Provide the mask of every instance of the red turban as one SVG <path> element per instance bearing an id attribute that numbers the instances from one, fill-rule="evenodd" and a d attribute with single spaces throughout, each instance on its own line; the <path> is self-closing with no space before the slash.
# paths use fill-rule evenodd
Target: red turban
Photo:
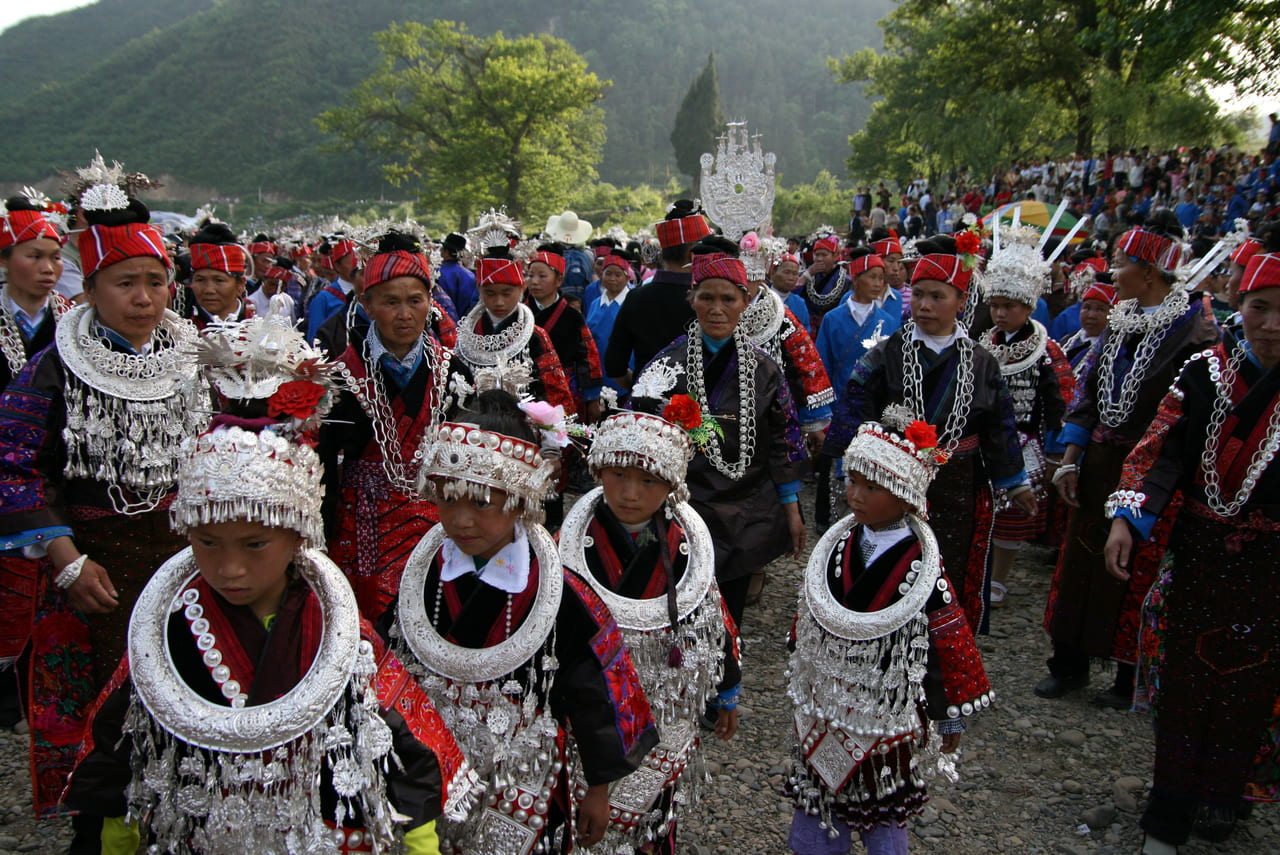
<path id="1" fill-rule="evenodd" d="M 745 267 L 740 260 L 724 253 L 714 253 L 694 254 L 692 261 L 692 281 L 695 286 L 706 279 L 717 278 L 725 279 L 745 290 L 748 281 Z"/>
<path id="2" fill-rule="evenodd" d="M 656 225 L 656 233 L 662 247 L 666 248 L 693 243 L 712 233 L 711 229 L 705 218 L 699 214 L 695 214 L 677 219 L 659 221 Z"/>
<path id="3" fill-rule="evenodd" d="M 1280 287 L 1280 253 L 1273 253 L 1269 254 L 1257 253 L 1247 262 L 1239 290 L 1240 295 L 1246 293 L 1272 287 Z"/>
<path id="4" fill-rule="evenodd" d="M 50 238 L 62 244 L 66 241 L 58 231 L 54 224 L 47 219 L 43 211 L 17 210 L 8 213 L 7 217 L 0 219 L 0 250 L 17 244 L 42 238 Z"/>
<path id="5" fill-rule="evenodd" d="M 1180 259 L 1181 253 L 1179 244 L 1171 238 L 1159 235 L 1141 228 L 1133 228 L 1120 237 L 1117 247 L 1127 255 L 1153 265 L 1162 270 L 1170 271 L 1176 268 Z"/>
<path id="6" fill-rule="evenodd" d="M 848 263 L 848 272 L 851 277 L 855 277 L 873 268 L 885 268 L 884 262 L 880 255 L 874 253 L 851 259 Z"/>
<path id="7" fill-rule="evenodd" d="M 146 223 L 131 223 L 126 225 L 116 226 L 91 225 L 79 234 L 78 243 L 84 276 L 90 276 L 103 268 L 134 257 L 153 257 L 162 261 L 167 268 L 172 268 L 172 263 L 165 249 L 161 231 L 153 225 Z"/>
<path id="8" fill-rule="evenodd" d="M 477 260 L 476 278 L 478 287 L 487 284 L 508 284 L 523 287 L 526 282 L 518 264 L 510 259 L 502 258 L 486 258 Z"/>
<path id="9" fill-rule="evenodd" d="M 429 265 L 424 255 L 403 250 L 395 251 L 375 254 L 368 261 L 365 272 L 363 287 L 366 292 L 378 285 L 402 276 L 416 277 L 429 286 L 430 280 Z"/>
<path id="10" fill-rule="evenodd" d="M 200 243 L 190 245 L 191 270 L 212 269 L 229 274 L 244 274 L 248 265 L 248 255 L 243 247 L 236 244 L 223 245 Z"/>
<path id="11" fill-rule="evenodd" d="M 557 271 L 562 275 L 566 272 L 566 261 L 564 257 L 555 253 L 544 251 L 537 251 L 530 259 L 530 263 L 536 262 L 540 262 Z"/>
<path id="12" fill-rule="evenodd" d="M 911 284 L 924 280 L 932 280 L 944 282 L 954 287 L 967 294 L 973 271 L 964 268 L 964 260 L 961 256 L 946 254 L 928 254 L 920 258 L 915 265 L 911 275 Z"/>

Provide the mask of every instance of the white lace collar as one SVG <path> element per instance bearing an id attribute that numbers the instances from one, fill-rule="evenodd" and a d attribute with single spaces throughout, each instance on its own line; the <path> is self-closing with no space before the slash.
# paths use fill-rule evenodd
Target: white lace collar
<path id="1" fill-rule="evenodd" d="M 524 527 L 517 522 L 513 541 L 505 546 L 478 569 L 474 558 L 466 554 L 450 539 L 446 538 L 442 547 L 443 563 L 441 577 L 442 582 L 452 581 L 469 573 L 474 573 L 480 581 L 505 592 L 512 594 L 522 592 L 527 586 L 530 568 L 530 552 L 527 534 Z"/>

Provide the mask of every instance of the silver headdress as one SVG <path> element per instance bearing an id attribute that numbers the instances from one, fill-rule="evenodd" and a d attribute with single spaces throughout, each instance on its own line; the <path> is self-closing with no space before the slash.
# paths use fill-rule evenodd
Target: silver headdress
<path id="1" fill-rule="evenodd" d="M 163 186 L 140 172 L 126 172 L 122 164 L 117 161 L 108 166 L 100 153 L 95 150 L 95 157 L 88 166 L 75 169 L 75 174 L 64 173 L 63 191 L 82 208 L 88 210 L 108 210 L 123 209 L 129 205 L 129 199 L 137 197 L 142 191 Z"/>
<path id="2" fill-rule="evenodd" d="M 684 429 L 657 416 L 634 412 L 623 412 L 608 417 L 596 429 L 587 460 L 589 470 L 595 477 L 606 467 L 635 467 L 650 473 L 671 485 L 670 501 L 677 503 L 688 500 L 689 495 L 685 477 L 688 464 L 694 453 L 692 441 Z"/>
<path id="3" fill-rule="evenodd" d="M 307 439 L 332 404 L 335 385 L 323 355 L 278 316 L 286 305 L 274 297 L 268 315 L 238 323 L 213 326 L 197 344 L 197 360 L 231 412 L 215 419 L 211 431 L 184 440 L 177 475 L 178 492 L 170 508 L 171 526 L 180 535 L 193 526 L 249 519 L 271 527 L 285 527 L 300 532 L 307 548 L 323 548 L 324 540 L 321 515 L 323 466 Z M 261 410 L 265 403 L 265 418 L 277 420 L 264 425 Z"/>
<path id="4" fill-rule="evenodd" d="M 1048 291 L 1051 283 L 1051 265 L 1044 258 L 1038 246 L 1041 236 L 1038 230 L 1030 226 L 1003 227 L 1001 245 L 993 253 L 981 282 L 984 297 L 988 300 L 994 297 L 1002 297 L 1034 307 L 1040 297 Z"/>
<path id="5" fill-rule="evenodd" d="M 899 405 L 889 405 L 882 414 L 883 423 L 864 422 L 846 451 L 843 459 L 846 470 L 857 472 L 887 489 L 912 507 L 920 517 L 926 518 L 927 491 L 943 458 L 938 447 L 936 430 L 926 422 L 912 419 L 909 410 Z"/>
<path id="6" fill-rule="evenodd" d="M 481 214 L 475 227 L 468 230 L 467 234 L 471 246 L 481 251 L 488 248 L 508 247 L 513 239 L 518 241 L 522 236 L 520 222 L 508 216 L 505 207 L 500 209 L 490 208 L 488 212 Z"/>
<path id="7" fill-rule="evenodd" d="M 708 219 L 720 227 L 726 236 L 740 242 L 742 260 L 750 281 L 764 281 L 770 260 L 767 250 L 757 232 L 769 230 L 776 189 L 775 176 L 776 154 L 763 151 L 759 134 L 749 135 L 745 122 L 730 122 L 725 134 L 719 137 L 716 153 L 704 153 L 701 157 L 700 196 Z"/>
<path id="8" fill-rule="evenodd" d="M 442 498 L 467 497 L 479 501 L 491 501 L 491 489 L 507 492 L 504 511 L 520 509 L 524 520 L 530 523 L 542 523 L 543 503 L 551 490 L 554 465 L 542 457 L 540 446 L 536 443 L 481 429 L 473 424 L 444 422 L 428 434 L 430 444 L 419 476 L 418 492 L 437 502 Z"/>

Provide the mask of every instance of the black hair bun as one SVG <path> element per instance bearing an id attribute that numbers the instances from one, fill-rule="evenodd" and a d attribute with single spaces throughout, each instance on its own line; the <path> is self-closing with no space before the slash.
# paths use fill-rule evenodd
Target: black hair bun
<path id="1" fill-rule="evenodd" d="M 696 255 L 715 253 L 724 253 L 736 258 L 740 256 L 740 248 L 737 243 L 721 235 L 712 234 L 704 237 L 691 248 L 691 254 Z"/>
<path id="2" fill-rule="evenodd" d="M 538 246 L 536 251 L 541 252 L 545 252 L 561 256 L 564 256 L 567 247 L 562 243 L 558 242 L 548 242 Z"/>
<path id="3" fill-rule="evenodd" d="M 680 219 L 697 213 L 697 208 L 693 200 L 685 199 L 679 199 L 672 203 L 665 217 L 666 220 L 671 220 Z"/>
<path id="4" fill-rule="evenodd" d="M 12 212 L 17 211 L 40 211 L 44 209 L 33 203 L 27 196 L 20 195 L 10 197 L 5 201 L 5 205 L 8 211 Z"/>
<path id="5" fill-rule="evenodd" d="M 382 236 L 379 240 L 377 252 L 381 254 L 396 252 L 422 253 L 422 247 L 419 241 L 413 235 L 395 231 L 391 231 Z"/>
<path id="6" fill-rule="evenodd" d="M 529 423 L 523 411 L 519 408 L 517 399 L 506 390 L 494 389 L 477 394 L 468 408 L 453 411 L 449 418 L 458 422 L 474 424 L 481 429 L 521 439 L 535 444 L 539 443 L 539 438 Z"/>
<path id="7" fill-rule="evenodd" d="M 206 221 L 203 227 L 190 240 L 190 244 L 206 244 L 224 246 L 239 244 L 229 225 L 220 222 Z"/>
<path id="8" fill-rule="evenodd" d="M 87 223 L 92 226 L 99 226 L 116 227 L 134 224 L 144 224 L 150 221 L 150 212 L 144 203 L 137 199 L 130 199 L 127 207 L 123 209 L 107 210 L 82 210 Z"/>
<path id="9" fill-rule="evenodd" d="M 932 254 L 951 255 L 959 254 L 955 238 L 947 235 L 936 235 L 925 240 L 920 240 L 916 245 L 916 251 L 921 256 Z"/>

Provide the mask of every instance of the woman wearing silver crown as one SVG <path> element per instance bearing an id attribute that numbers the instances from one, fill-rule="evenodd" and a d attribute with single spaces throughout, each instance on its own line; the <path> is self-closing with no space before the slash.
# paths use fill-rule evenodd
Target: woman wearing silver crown
<path id="1" fill-rule="evenodd" d="M 707 699 L 715 696 L 717 736 L 729 740 L 736 730 L 740 672 L 736 629 L 715 583 L 713 546 L 705 525 L 687 503 L 686 470 L 695 443 L 705 441 L 711 426 L 702 420 L 700 409 L 687 397 L 677 396 L 662 417 L 626 411 L 609 416 L 594 433 L 587 465 L 601 486 L 582 497 L 569 513 L 558 536 L 563 561 L 602 597 L 618 622 L 657 720 L 660 742 L 646 757 L 643 768 L 613 788 L 610 830 L 604 852 L 675 853 L 678 820 L 697 803 L 699 784 L 706 773 L 701 757 L 698 723 Z"/>
<path id="2" fill-rule="evenodd" d="M 795 806 L 788 846 L 798 855 L 849 855 L 852 831 L 859 831 L 868 855 L 907 855 L 907 818 L 924 810 L 926 775 L 941 772 L 955 778 L 949 755 L 958 747 L 967 717 L 987 707 L 994 697 L 964 612 L 941 565 L 937 543 L 924 516 L 927 490 L 942 459 L 936 430 L 898 405 L 885 408 L 884 419 L 895 426 L 865 421 L 843 455 L 851 513 L 826 532 L 813 551 L 804 574 L 798 617 L 793 631 L 788 693 L 794 706 L 795 744 L 792 771 L 784 788 Z"/>
<path id="3" fill-rule="evenodd" d="M 126 621 L 132 604 L 157 563 L 182 545 L 169 530 L 166 510 L 173 496 L 181 440 L 199 432 L 208 421 L 209 397 L 189 352 L 197 331 L 166 308 L 170 294 L 171 264 L 158 229 L 148 224 L 148 209 L 129 194 L 149 184 L 145 176 L 124 174 L 118 163 L 108 168 L 99 157 L 75 179 L 74 193 L 89 225 L 79 236 L 87 302 L 68 311 L 59 322 L 53 343 L 29 362 L 0 399 L 0 488 L 6 497 L 0 511 L 0 547 L 35 555 L 47 552 L 53 570 L 38 580 L 29 693 L 35 763 L 34 797 L 38 814 L 52 812 L 79 745 L 85 707 L 96 697 L 123 652 Z"/>
<path id="4" fill-rule="evenodd" d="M 749 343 L 738 322 L 748 305 L 746 269 L 737 256 L 736 243 L 711 235 L 694 247 L 692 304 L 697 317 L 687 334 L 659 353 L 642 372 L 632 392 L 636 409 L 660 413 L 675 394 L 687 395 L 720 426 L 690 463 L 688 475 L 690 502 L 710 529 L 716 556 L 716 577 L 734 620 L 741 624 L 752 574 L 786 552 L 798 555 L 805 549 L 805 530 L 797 500 L 807 459 L 799 423 L 782 371 L 765 352 Z"/>
<path id="5" fill-rule="evenodd" d="M 73 854 L 127 855 L 145 844 L 147 851 L 209 855 L 260 852 L 439 854 L 433 821 L 444 811 L 461 816 L 473 798 L 476 780 L 447 728 L 420 689 L 358 613 L 355 599 L 341 572 L 322 552 L 320 461 L 312 448 L 315 427 L 333 404 L 332 367 L 293 330 L 286 297 L 277 297 L 270 317 L 213 330 L 198 344 L 198 356 L 223 404 L 209 432 L 183 442 L 177 494 L 169 510 L 173 527 L 191 546 L 168 559 L 147 583 L 130 618 L 128 654 L 118 665 L 95 710 L 82 758 L 66 793 L 66 804 L 79 811 Z"/>
<path id="6" fill-rule="evenodd" d="M 650 709 L 621 636 L 605 604 L 586 582 L 563 567 L 555 542 L 540 523 L 553 468 L 541 455 L 541 438 L 526 416 L 526 408 L 545 423 L 545 402 L 521 405 L 500 389 L 479 394 L 471 410 L 459 414 L 468 421 L 446 422 L 434 428 L 419 485 L 437 504 L 441 521 L 414 549 L 402 578 L 399 597 L 382 620 L 391 645 L 442 713 L 487 789 L 480 803 L 464 821 L 441 823 L 442 852 L 472 855 L 518 855 L 567 851 L 599 842 L 609 823 L 609 785 L 633 771 L 657 741 Z M 556 435 L 560 426 L 543 425 Z M 569 786 L 578 777 L 582 788 Z"/>

